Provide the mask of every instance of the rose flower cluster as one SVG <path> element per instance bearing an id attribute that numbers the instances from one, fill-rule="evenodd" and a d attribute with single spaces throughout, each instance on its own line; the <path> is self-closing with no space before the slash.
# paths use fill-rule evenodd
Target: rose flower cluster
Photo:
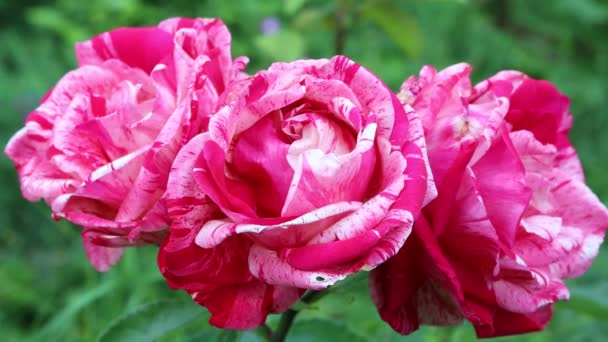
<path id="1" fill-rule="evenodd" d="M 212 314 L 210 323 L 221 328 L 252 329 L 264 323 L 268 314 L 285 312 L 308 290 L 322 290 L 357 272 L 370 271 L 370 293 L 382 319 L 400 334 L 412 333 L 422 324 L 451 325 L 470 320 L 480 338 L 542 330 L 551 318 L 554 303 L 570 296 L 563 279 L 582 275 L 597 254 L 608 224 L 608 211 L 585 184 L 582 167 L 567 134 L 572 123 L 568 98 L 547 81 L 533 79 L 517 71 L 505 71 L 472 86 L 469 65 L 458 64 L 439 71 L 425 65 L 418 76 L 409 77 L 395 94 L 376 75 L 343 55 L 327 59 L 278 62 L 252 76 L 244 73 L 247 57 L 232 58 L 230 32 L 220 20 L 173 18 L 153 27 L 119 28 L 76 45 L 78 68 L 66 74 L 45 96 L 4 150 L 15 164 L 25 199 L 46 201 L 56 219 L 65 219 L 81 227 L 85 253 L 95 268 L 104 272 L 119 260 L 125 247 L 147 244 L 158 245 L 158 267 L 171 288 L 185 290 Z"/>

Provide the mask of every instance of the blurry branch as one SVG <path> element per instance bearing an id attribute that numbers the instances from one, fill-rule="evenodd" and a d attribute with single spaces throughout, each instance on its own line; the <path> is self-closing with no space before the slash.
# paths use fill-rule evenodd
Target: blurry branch
<path id="1" fill-rule="evenodd" d="M 345 21 L 346 9 L 343 0 L 336 0 L 335 21 L 335 47 L 334 54 L 339 55 L 343 54 L 346 37 L 346 30 Z"/>
<path id="2" fill-rule="evenodd" d="M 504 29 L 508 28 L 509 24 L 509 5 L 506 0 L 495 0 L 489 3 L 489 7 L 490 5 L 489 11 L 491 15 L 493 15 L 497 26 Z"/>

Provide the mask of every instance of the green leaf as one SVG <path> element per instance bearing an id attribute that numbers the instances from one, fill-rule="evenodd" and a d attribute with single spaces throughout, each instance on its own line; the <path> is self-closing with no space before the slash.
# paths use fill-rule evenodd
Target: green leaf
<path id="1" fill-rule="evenodd" d="M 239 339 L 239 332 L 235 330 L 232 330 L 226 329 L 221 331 L 221 332 L 217 338 L 216 342 L 237 342 Z"/>
<path id="2" fill-rule="evenodd" d="M 410 16 L 392 2 L 379 0 L 381 1 L 370 1 L 360 8 L 361 15 L 371 21 L 383 30 L 396 44 L 406 55 L 412 57 L 416 56 L 421 52 L 423 44 L 422 35 L 416 20 Z"/>
<path id="3" fill-rule="evenodd" d="M 198 331 L 198 332 L 185 336 L 180 339 L 173 339 L 169 338 L 167 339 L 163 339 L 163 342 L 165 341 L 170 342 L 178 340 L 184 342 L 188 342 L 211 341 L 217 341 L 220 330 L 218 329 L 210 329 L 208 330 Z"/>
<path id="4" fill-rule="evenodd" d="M 560 303 L 559 307 L 569 309 L 573 311 L 591 316 L 599 320 L 605 320 L 608 315 L 608 300 L 606 297 L 606 293 L 608 293 L 608 284 L 604 283 L 602 283 L 592 286 L 588 286 L 579 285 L 570 287 L 570 300 L 564 303 Z"/>
<path id="5" fill-rule="evenodd" d="M 295 59 L 300 58 L 303 56 L 305 49 L 305 42 L 301 35 L 294 31 L 288 30 L 283 30 L 275 34 L 258 36 L 255 40 L 255 45 L 265 56 L 277 61 L 291 61 Z"/>
<path id="6" fill-rule="evenodd" d="M 283 3 L 284 12 L 288 15 L 292 15 L 296 13 L 306 2 L 306 0 L 284 0 Z"/>
<path id="7" fill-rule="evenodd" d="M 89 33 L 71 20 L 62 12 L 50 7 L 35 7 L 28 10 L 27 15 L 29 21 L 35 26 L 45 29 L 51 30 L 61 34 L 68 41 L 73 42 L 86 39 L 89 35 Z"/>
<path id="8" fill-rule="evenodd" d="M 116 282 L 109 282 L 103 283 L 99 286 L 88 289 L 82 292 L 77 292 L 72 295 L 68 301 L 66 306 L 60 310 L 58 312 L 35 336 L 32 340 L 37 340 L 60 339 L 66 331 L 65 327 L 70 326 L 72 321 L 74 320 L 83 309 L 95 302 L 95 301 L 116 288 Z"/>
<path id="9" fill-rule="evenodd" d="M 310 30 L 318 29 L 319 24 L 322 20 L 331 16 L 334 13 L 329 11 L 324 11 L 318 8 L 308 8 L 300 11 L 292 18 L 290 26 L 301 32 L 312 31 Z"/>
<path id="10" fill-rule="evenodd" d="M 7 259 L 0 265 L 0 279 L 4 279 L 0 284 L 0 301 L 9 308 L 13 307 L 15 308 L 27 306 L 31 306 L 35 307 L 36 302 L 44 299 L 31 284 L 33 284 L 34 275 L 27 264 L 18 259 Z"/>
<path id="11" fill-rule="evenodd" d="M 361 271 L 353 275 L 349 276 L 343 280 L 338 282 L 334 285 L 322 291 L 320 296 L 316 298 L 314 302 L 310 303 L 303 302 L 301 300 L 293 304 L 291 308 L 297 311 L 308 310 L 318 310 L 319 306 L 318 303 L 322 298 L 328 295 L 334 297 L 338 296 L 347 298 L 353 296 L 354 293 L 359 293 L 363 287 L 363 291 L 367 291 L 367 287 L 369 276 L 369 272 L 365 271 Z"/>
<path id="12" fill-rule="evenodd" d="M 348 329 L 348 327 L 342 324 L 327 320 L 312 319 L 310 320 L 296 321 L 294 325 L 287 336 L 287 341 L 292 342 L 303 341 L 301 342 L 316 341 L 349 342 L 364 342 L 367 340 Z"/>
<path id="13" fill-rule="evenodd" d="M 195 319 L 207 319 L 209 314 L 197 305 L 190 305 L 182 301 L 161 301 L 159 302 L 145 304 L 135 309 L 124 314 L 109 325 L 100 335 L 97 340 L 100 342 L 111 341 L 127 341 L 131 342 L 142 341 L 153 341 L 158 339 Z"/>

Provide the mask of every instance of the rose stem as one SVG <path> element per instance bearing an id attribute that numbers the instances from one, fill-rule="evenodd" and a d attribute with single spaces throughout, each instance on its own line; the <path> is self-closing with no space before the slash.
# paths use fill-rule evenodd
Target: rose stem
<path id="1" fill-rule="evenodd" d="M 285 341 L 285 339 L 297 314 L 299 311 L 290 308 L 285 312 L 281 315 L 280 323 L 276 331 L 270 335 L 270 341 L 275 342 L 281 342 Z M 325 291 L 321 290 L 322 291 L 307 291 L 301 299 L 300 301 L 306 304 L 310 304 L 318 300 L 330 292 L 326 290 Z"/>

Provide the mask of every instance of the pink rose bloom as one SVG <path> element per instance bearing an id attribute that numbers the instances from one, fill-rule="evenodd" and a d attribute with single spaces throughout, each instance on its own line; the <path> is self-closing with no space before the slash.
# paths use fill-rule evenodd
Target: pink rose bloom
<path id="1" fill-rule="evenodd" d="M 398 254 L 372 272 L 371 291 L 381 317 L 400 333 L 407 334 L 416 330 L 420 324 L 453 325 L 466 318 L 473 324 L 479 338 L 522 333 L 543 329 L 550 319 L 555 301 L 568 299 L 569 293 L 562 280 L 583 275 L 597 254 L 608 224 L 608 211 L 585 184 L 580 163 L 567 135 L 573 120 L 568 108 L 570 100 L 548 82 L 530 78 L 520 72 L 502 72 L 472 88 L 469 79 L 470 65 L 458 64 L 437 73 L 432 67 L 424 67 L 418 79 L 412 77 L 404 83 L 399 95 L 402 100 L 415 108 L 423 120 L 431 169 L 437 185 L 438 197 L 427 206 L 415 224 L 412 235 Z"/>
<path id="2" fill-rule="evenodd" d="M 248 329 L 262 324 L 268 314 L 286 310 L 307 289 L 322 289 L 358 271 L 372 269 L 396 253 L 405 241 L 418 214 L 427 189 L 426 164 L 422 151 L 423 137 L 420 122 L 411 110 L 407 113 L 393 93 L 372 73 L 342 55 L 328 60 L 310 60 L 273 64 L 269 69 L 235 85 L 226 96 L 226 104 L 211 119 L 208 132 L 198 135 L 181 150 L 174 163 L 165 197 L 172 222 L 170 234 L 161 247 L 158 259 L 160 269 L 172 288 L 187 290 L 196 302 L 208 308 L 212 315 L 210 323 L 223 328 Z"/>
<path id="3" fill-rule="evenodd" d="M 31 201 L 45 199 L 57 218 L 64 218 L 83 227 L 83 243 L 90 261 L 99 270 L 106 270 L 120 258 L 123 246 L 161 242 L 166 233 L 168 220 L 164 206 L 158 201 L 164 192 L 171 165 L 179 148 L 195 134 L 206 129 L 209 114 L 216 110 L 218 100 L 226 87 L 237 77 L 244 66 L 245 60 L 232 61 L 230 51 L 230 34 L 222 22 L 214 19 L 174 19 L 165 20 L 155 27 L 121 28 L 96 36 L 92 40 L 75 45 L 79 67 L 65 75 L 43 99 L 39 107 L 29 114 L 24 127 L 8 142 L 5 152 L 13 161 L 18 172 L 24 197 Z"/>

